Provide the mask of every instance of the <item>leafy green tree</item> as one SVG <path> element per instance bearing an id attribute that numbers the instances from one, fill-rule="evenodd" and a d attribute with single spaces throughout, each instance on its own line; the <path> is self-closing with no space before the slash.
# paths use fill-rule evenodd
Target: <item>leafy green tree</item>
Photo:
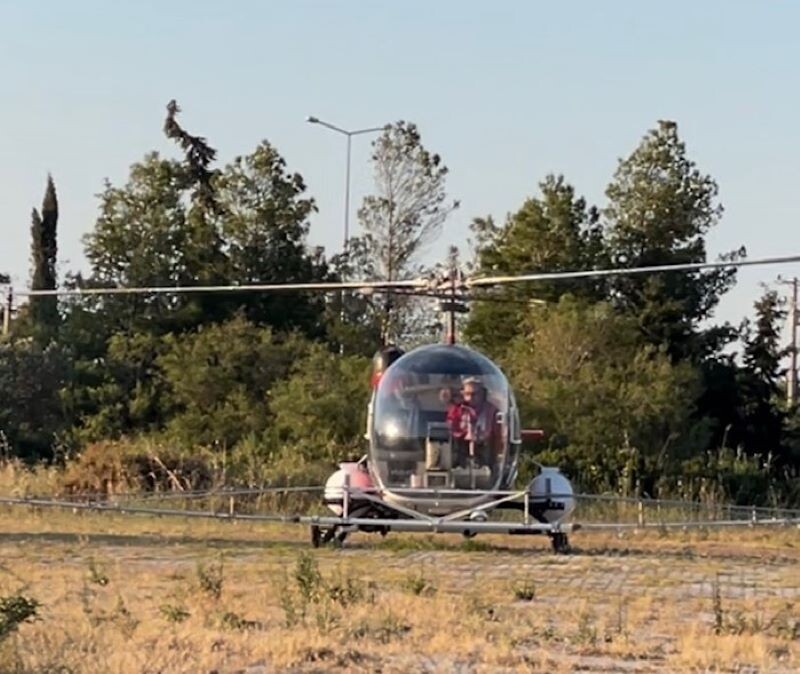
<path id="1" fill-rule="evenodd" d="M 294 443 L 307 459 L 325 459 L 333 461 L 359 457 L 366 421 L 366 410 L 369 397 L 370 360 L 366 357 L 334 355 L 318 344 L 311 348 L 306 357 L 294 364 L 290 376 L 276 385 L 270 400 L 270 406 L 274 419 L 274 426 L 280 441 Z"/>
<path id="2" fill-rule="evenodd" d="M 52 458 L 54 446 L 58 435 L 64 426 L 64 416 L 59 394 L 66 376 L 67 364 L 62 350 L 53 342 L 46 346 L 31 338 L 0 340 L 0 431 L 16 455 L 27 460 Z"/>
<path id="3" fill-rule="evenodd" d="M 424 247 L 438 236 L 447 218 L 458 206 L 458 202 L 449 200 L 446 191 L 447 168 L 438 154 L 431 153 L 423 146 L 420 132 L 415 124 L 400 121 L 387 127 L 373 143 L 372 161 L 375 174 L 375 194 L 365 197 L 358 214 L 364 232 L 363 242 L 372 266 L 361 271 L 373 279 L 389 281 L 405 280 L 419 274 L 418 257 Z M 388 292 L 383 299 L 383 337 L 385 342 L 396 339 L 400 332 L 397 324 L 397 317 L 409 303 L 406 298 Z"/>
<path id="4" fill-rule="evenodd" d="M 705 262 L 707 258 L 705 236 L 718 223 L 723 207 L 717 202 L 718 188 L 712 177 L 701 172 L 689 157 L 674 122 L 660 121 L 657 128 L 650 131 L 630 156 L 620 162 L 614 177 L 606 192 L 609 202 L 604 212 L 609 255 L 615 264 L 630 267 L 654 265 Z M 710 317 L 720 298 L 735 283 L 735 270 L 712 270 L 623 276 L 613 280 L 612 289 L 616 304 L 638 319 L 641 332 L 652 345 L 665 345 L 674 359 L 691 358 L 698 362 L 710 354 L 718 352 L 725 338 L 732 338 L 731 332 L 723 330 L 702 331 L 699 324 Z M 723 256 L 732 259 L 744 255 L 744 249 Z"/>
<path id="5" fill-rule="evenodd" d="M 265 140 L 251 154 L 237 158 L 223 169 L 214 183 L 220 210 L 220 237 L 227 255 L 226 276 L 235 284 L 305 283 L 328 280 L 328 271 L 321 249 L 309 250 L 306 243 L 309 227 L 309 216 L 317 210 L 314 200 L 306 194 L 306 186 L 300 174 L 287 172 L 285 159 Z M 277 330 L 298 329 L 312 336 L 321 336 L 323 329 L 321 318 L 325 305 L 322 296 L 297 293 L 276 294 L 243 294 L 233 299 L 237 307 L 242 307 L 248 319 L 257 323 L 270 325 Z"/>
<path id="6" fill-rule="evenodd" d="M 527 199 L 519 210 L 508 218 L 505 226 L 497 227 L 490 217 L 473 221 L 473 232 L 476 237 L 476 260 L 473 272 L 480 276 L 511 275 L 526 273 L 582 270 L 602 266 L 605 259 L 602 233 L 596 209 L 587 207 L 585 200 L 576 196 L 573 188 L 563 178 L 550 175 L 540 184 L 541 195 Z M 555 302 L 566 292 L 593 302 L 605 297 L 604 283 L 591 280 L 517 284 L 497 292 L 491 301 L 474 302 L 466 329 L 466 337 L 470 342 L 495 357 L 499 357 L 515 335 L 519 334 L 521 323 L 531 312 L 531 300 Z"/>
<path id="7" fill-rule="evenodd" d="M 132 166 L 128 182 L 122 187 L 114 187 L 108 182 L 100 196 L 100 214 L 93 230 L 85 238 L 85 252 L 92 271 L 85 284 L 103 287 L 193 286 L 200 270 L 191 263 L 194 248 L 204 245 L 202 241 L 196 241 L 188 224 L 184 199 L 186 190 L 185 171 L 179 162 L 162 158 L 151 152 L 143 161 Z M 96 307 L 100 319 L 112 330 L 165 332 L 173 329 L 190 328 L 198 320 L 184 296 L 110 296 L 86 305 Z"/>
<path id="8" fill-rule="evenodd" d="M 86 238 L 86 254 L 93 268 L 88 285 L 137 287 L 306 282 L 328 278 L 322 250 L 307 250 L 308 217 L 315 209 L 314 200 L 306 196 L 302 176 L 286 172 L 285 160 L 265 141 L 249 156 L 239 157 L 219 172 L 208 167 L 215 154 L 203 138 L 192 136 L 178 126 L 171 107 L 166 127 L 187 152 L 183 162 L 165 159 L 152 152 L 132 167 L 128 183 L 121 188 L 107 184 L 101 196 L 100 215 L 93 231 Z M 281 330 L 298 328 L 317 337 L 322 334 L 323 299 L 296 294 L 276 295 L 244 293 L 237 295 L 168 295 L 107 297 L 94 305 L 117 330 L 167 332 L 190 330 L 202 323 L 226 320 L 242 307 L 249 319 Z"/>
<path id="9" fill-rule="evenodd" d="M 297 337 L 282 337 L 237 316 L 227 323 L 200 327 L 197 332 L 180 336 L 172 335 L 165 337 L 166 351 L 156 359 L 167 385 L 172 406 L 168 414 L 167 430 L 188 447 L 198 444 L 231 448 L 245 436 L 262 434 L 267 428 L 269 400 L 273 386 L 288 374 L 291 365 L 308 349 L 305 341 Z"/>
<path id="10" fill-rule="evenodd" d="M 145 332 L 134 333 L 120 332 L 110 336 L 102 361 L 102 368 L 93 367 L 85 360 L 78 363 L 81 385 L 77 390 L 73 386 L 62 394 L 81 427 L 73 436 L 79 442 L 118 438 L 123 435 L 158 431 L 163 427 L 169 407 L 167 386 L 157 360 L 167 349 L 167 344 L 162 337 Z M 76 392 L 82 399 L 75 398 Z"/>
<path id="11" fill-rule="evenodd" d="M 590 304 L 565 295 L 556 305 L 541 308 L 526 321 L 524 333 L 515 338 L 505 358 L 506 369 L 515 385 L 524 416 L 544 428 L 550 438 L 550 448 L 541 458 L 561 465 L 585 487 L 595 489 L 632 489 L 638 479 L 642 489 L 650 490 L 655 477 L 680 457 L 680 449 L 689 437 L 688 423 L 697 375 L 687 364 L 673 365 L 665 353 L 643 342 L 634 319 L 617 313 L 606 303 Z"/>

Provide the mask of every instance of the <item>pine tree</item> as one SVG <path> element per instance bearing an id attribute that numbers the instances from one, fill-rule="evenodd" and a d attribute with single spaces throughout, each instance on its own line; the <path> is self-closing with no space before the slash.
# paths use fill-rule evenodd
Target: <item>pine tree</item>
<path id="1" fill-rule="evenodd" d="M 781 382 L 785 374 L 782 362 L 788 350 L 781 347 L 780 327 L 786 315 L 776 291 L 767 291 L 754 305 L 756 315 L 754 324 L 746 321 L 742 327 L 743 342 L 742 365 L 738 379 L 741 425 L 733 439 L 751 453 L 771 454 L 780 460 L 782 450 L 785 415 L 781 402 Z"/>
<path id="2" fill-rule="evenodd" d="M 479 275 L 498 275 L 543 272 L 571 271 L 605 266 L 604 247 L 597 209 L 587 206 L 585 199 L 576 195 L 574 188 L 561 176 L 548 175 L 539 185 L 540 194 L 526 199 L 518 211 L 509 216 L 504 226 L 496 226 L 492 218 L 476 219 L 471 227 L 476 240 L 475 272 Z M 501 357 L 513 337 L 521 333 L 521 323 L 532 311 L 531 300 L 555 302 L 565 293 L 590 301 L 603 300 L 606 294 L 603 282 L 583 279 L 573 282 L 530 283 L 504 289 L 488 301 L 473 303 L 465 335 L 469 342 L 496 358 Z"/>
<path id="3" fill-rule="evenodd" d="M 630 156 L 620 162 L 613 180 L 607 189 L 609 204 L 605 210 L 607 251 L 616 265 L 632 267 L 655 265 L 706 262 L 706 236 L 719 221 L 723 209 L 717 200 L 718 186 L 712 177 L 701 172 L 690 158 L 674 122 L 661 120 L 656 128 L 649 132 Z M 666 346 L 674 361 L 689 357 L 697 363 L 721 348 L 720 340 L 725 335 L 717 330 L 703 330 L 699 324 L 711 317 L 721 297 L 735 282 L 735 270 L 718 269 L 705 271 L 623 276 L 614 280 L 612 290 L 617 305 L 637 317 L 642 333 L 652 345 Z M 744 249 L 725 254 L 726 259 L 736 259 L 744 254 Z"/>

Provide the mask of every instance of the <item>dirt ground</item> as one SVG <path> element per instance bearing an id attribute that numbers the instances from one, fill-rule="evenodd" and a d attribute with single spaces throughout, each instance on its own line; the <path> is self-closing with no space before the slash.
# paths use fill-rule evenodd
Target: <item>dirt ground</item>
<path id="1" fill-rule="evenodd" d="M 286 526 L 0 508 L 0 596 L 25 596 L 38 601 L 37 616 L 0 641 L 0 672 L 245 672 L 255 674 L 278 671 L 459 672 L 531 671 L 662 672 L 688 671 L 791 672 L 800 671 L 800 530 L 793 528 L 682 533 L 574 534 L 572 555 L 553 555 L 546 539 L 493 536 L 466 541 L 456 536 L 352 536 L 342 549 L 311 550 L 305 529 Z"/>

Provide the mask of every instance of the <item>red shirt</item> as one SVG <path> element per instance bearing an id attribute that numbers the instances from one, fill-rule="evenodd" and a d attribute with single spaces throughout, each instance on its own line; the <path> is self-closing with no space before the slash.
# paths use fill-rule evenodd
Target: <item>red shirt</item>
<path id="1" fill-rule="evenodd" d="M 454 438 L 481 441 L 486 441 L 491 447 L 496 448 L 499 436 L 499 429 L 496 418 L 497 410 L 490 402 L 485 401 L 478 410 L 465 403 L 449 405 L 446 418 Z"/>

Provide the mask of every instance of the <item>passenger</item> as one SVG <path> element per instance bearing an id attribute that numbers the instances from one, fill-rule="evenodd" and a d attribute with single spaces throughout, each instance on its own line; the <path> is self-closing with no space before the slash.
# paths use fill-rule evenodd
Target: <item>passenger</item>
<path id="1" fill-rule="evenodd" d="M 463 397 L 458 388 L 448 386 L 442 389 L 439 394 L 440 401 L 445 404 L 446 410 L 445 418 L 450 432 L 453 466 L 466 467 L 466 461 L 469 453 L 468 448 L 467 436 L 469 432 L 470 424 L 471 410 L 464 405 Z"/>

